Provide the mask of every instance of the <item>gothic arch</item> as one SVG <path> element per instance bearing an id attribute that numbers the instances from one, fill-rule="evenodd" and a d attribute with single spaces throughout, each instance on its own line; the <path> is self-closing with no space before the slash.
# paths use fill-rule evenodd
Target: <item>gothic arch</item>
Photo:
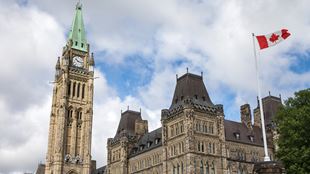
<path id="1" fill-rule="evenodd" d="M 73 169 L 69 171 L 68 170 L 67 174 L 79 174 Z"/>

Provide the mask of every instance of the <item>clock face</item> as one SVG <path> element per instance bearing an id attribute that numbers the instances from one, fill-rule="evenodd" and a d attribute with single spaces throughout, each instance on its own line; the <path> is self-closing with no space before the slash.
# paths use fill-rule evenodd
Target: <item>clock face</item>
<path id="1" fill-rule="evenodd" d="M 79 57 L 80 56 L 75 56 L 73 59 L 73 65 L 77 67 L 83 67 L 84 63 L 83 62 L 83 58 Z"/>

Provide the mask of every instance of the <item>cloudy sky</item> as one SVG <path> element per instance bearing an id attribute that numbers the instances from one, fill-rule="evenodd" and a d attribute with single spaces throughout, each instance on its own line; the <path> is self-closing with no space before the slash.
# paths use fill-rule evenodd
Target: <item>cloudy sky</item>
<path id="1" fill-rule="evenodd" d="M 286 27 L 292 34 L 287 40 L 274 47 L 259 52 L 259 59 L 261 68 L 262 92 L 264 96 L 268 95 L 268 91 L 277 96 L 281 94 L 283 99 L 292 96 L 295 91 L 310 87 L 310 27 L 309 12 L 310 0 L 275 0 L 271 1 L 223 0 L 83 0 L 83 9 L 88 41 L 95 56 L 96 66 L 96 76 L 100 77 L 95 82 L 94 119 L 92 150 L 93 157 L 99 166 L 106 165 L 106 141 L 108 137 L 113 137 L 120 117 L 121 110 L 132 109 L 137 110 L 142 109 L 143 118 L 149 120 L 149 129 L 152 130 L 160 126 L 160 110 L 170 106 L 176 81 L 175 76 L 184 74 L 187 66 L 190 72 L 198 74 L 203 72 L 204 81 L 213 102 L 224 105 L 226 119 L 239 121 L 239 109 L 242 104 L 249 103 L 252 107 L 256 106 L 256 97 L 257 93 L 251 33 L 266 34 Z M 49 82 L 53 81 L 55 63 L 65 43 L 72 21 L 77 0 L 0 0 L 0 82 L 0 173 L 13 173 L 34 172 L 38 164 L 45 161 L 50 110 L 51 106 L 52 86 Z"/>

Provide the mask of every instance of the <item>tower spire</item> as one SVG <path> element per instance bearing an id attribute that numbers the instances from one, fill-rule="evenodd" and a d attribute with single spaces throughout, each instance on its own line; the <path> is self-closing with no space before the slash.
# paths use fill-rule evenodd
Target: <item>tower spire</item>
<path id="1" fill-rule="evenodd" d="M 72 23 L 72 27 L 69 34 L 68 41 L 68 42 L 72 42 L 72 48 L 83 51 L 87 52 L 87 45 L 86 34 L 84 26 L 82 11 L 82 5 L 79 0 L 79 2 L 76 4 L 75 15 Z"/>

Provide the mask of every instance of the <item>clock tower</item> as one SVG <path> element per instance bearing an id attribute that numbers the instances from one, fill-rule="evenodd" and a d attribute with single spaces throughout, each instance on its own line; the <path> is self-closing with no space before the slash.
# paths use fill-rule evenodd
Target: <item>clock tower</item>
<path id="1" fill-rule="evenodd" d="M 50 117 L 48 144 L 48 148 L 46 160 L 45 174 L 90 174 L 91 170 L 91 143 L 92 131 L 93 109 L 94 70 L 94 59 L 93 54 L 89 54 L 89 44 L 87 43 L 82 14 L 82 5 L 78 3 L 75 10 L 75 14 L 72 25 L 66 45 L 63 49 L 61 57 L 58 58 L 56 65 L 55 81 L 54 83 L 52 105 Z"/>

